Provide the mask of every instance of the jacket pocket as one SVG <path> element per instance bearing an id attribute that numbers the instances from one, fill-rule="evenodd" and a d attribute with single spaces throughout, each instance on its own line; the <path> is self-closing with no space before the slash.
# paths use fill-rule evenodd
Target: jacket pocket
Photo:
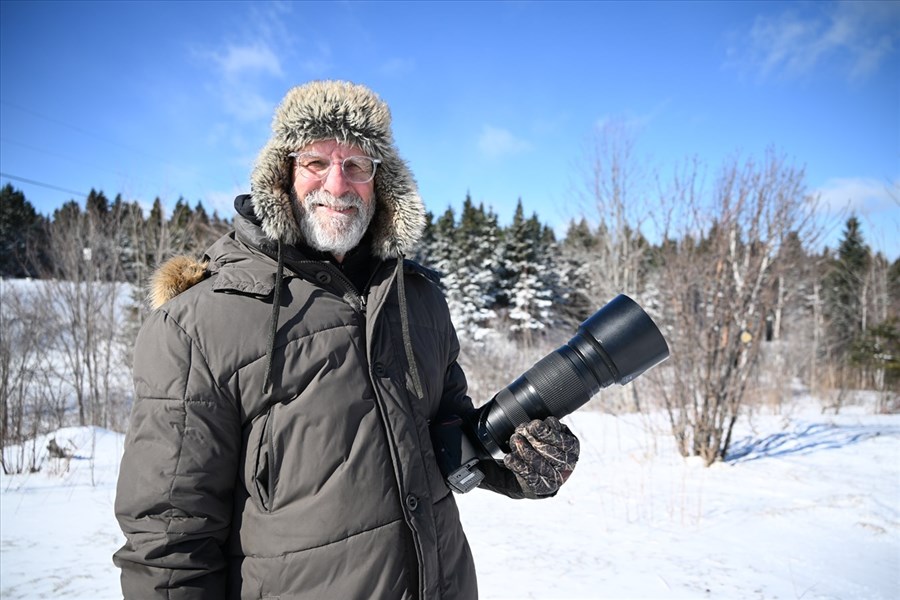
<path id="1" fill-rule="evenodd" d="M 273 429 L 274 421 L 271 409 L 257 417 L 256 421 L 252 427 L 248 445 L 249 455 L 245 468 L 247 489 L 254 503 L 263 511 L 270 512 L 273 507 L 276 462 L 275 458 Z"/>

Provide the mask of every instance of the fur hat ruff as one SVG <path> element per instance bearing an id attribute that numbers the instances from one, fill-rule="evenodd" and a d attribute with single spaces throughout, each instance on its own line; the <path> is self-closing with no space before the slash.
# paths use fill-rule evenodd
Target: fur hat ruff
<path id="1" fill-rule="evenodd" d="M 287 155 L 317 141 L 332 140 L 357 147 L 365 153 L 382 161 L 376 171 L 374 182 L 376 212 L 371 225 L 373 253 L 382 258 L 395 257 L 399 253 L 409 253 L 419 241 L 425 224 L 425 209 L 418 192 L 416 183 L 407 165 L 400 157 L 394 144 L 391 128 L 391 117 L 388 105 L 367 87 L 343 81 L 315 81 L 290 89 L 276 110 L 272 124 L 272 136 L 259 155 L 251 175 L 251 193 L 254 210 L 266 235 L 290 244 L 302 241 L 302 235 L 291 208 L 290 188 L 292 179 L 293 160 Z"/>

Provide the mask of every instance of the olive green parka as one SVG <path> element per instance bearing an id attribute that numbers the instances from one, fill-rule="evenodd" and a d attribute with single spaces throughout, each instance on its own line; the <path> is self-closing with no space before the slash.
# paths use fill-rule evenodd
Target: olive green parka
<path id="1" fill-rule="evenodd" d="M 181 257 L 164 264 L 154 279 L 154 309 L 142 327 L 134 352 L 135 401 L 120 471 L 115 509 L 128 542 L 115 554 L 125 598 L 382 599 L 477 599 L 474 566 L 455 502 L 437 466 L 429 433 L 431 421 L 472 410 L 464 375 L 458 363 L 459 345 L 443 295 L 429 271 L 401 257 L 418 239 L 422 206 L 404 166 L 388 156 L 394 146 L 369 148 L 370 153 L 388 162 L 388 180 L 376 180 L 377 210 L 366 249 L 372 257 L 366 285 L 354 285 L 338 265 L 312 256 L 276 222 L 291 215 L 275 206 L 281 185 L 260 186 L 260 172 L 282 159 L 271 143 L 255 170 L 249 209 L 235 218 L 235 229 L 210 247 L 200 262 Z M 514 475 L 496 465 L 488 465 L 485 487 L 517 498 L 522 494 Z M 303 86 L 299 105 L 309 104 L 309 86 Z M 305 139 L 293 137 L 284 147 L 302 146 Z M 407 187 L 390 183 L 399 177 Z"/>

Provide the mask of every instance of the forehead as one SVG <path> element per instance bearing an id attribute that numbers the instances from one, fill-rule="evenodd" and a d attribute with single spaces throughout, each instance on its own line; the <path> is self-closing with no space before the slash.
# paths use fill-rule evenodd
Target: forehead
<path id="1" fill-rule="evenodd" d="M 334 140 L 322 140 L 311 143 L 305 146 L 298 151 L 303 152 L 313 152 L 321 154 L 337 156 L 341 157 L 358 156 L 364 155 L 363 151 L 357 147 L 352 145 L 342 144 Z"/>

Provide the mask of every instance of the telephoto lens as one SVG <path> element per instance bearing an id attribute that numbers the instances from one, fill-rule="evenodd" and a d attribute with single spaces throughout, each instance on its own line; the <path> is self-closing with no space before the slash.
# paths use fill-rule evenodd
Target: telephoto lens
<path id="1" fill-rule="evenodd" d="M 615 382 L 624 385 L 669 356 L 668 346 L 657 326 L 638 304 L 625 295 L 619 295 L 580 325 L 575 336 L 566 344 L 544 357 L 477 411 L 474 419 L 470 421 L 473 433 L 485 454 L 500 462 L 509 450 L 507 442 L 518 425 L 536 419 L 541 420 L 551 415 L 560 418 L 572 413 L 590 400 L 599 391 Z"/>
<path id="2" fill-rule="evenodd" d="M 623 385 L 670 356 L 667 343 L 650 317 L 632 300 L 624 295 L 619 295 L 580 325 L 575 336 L 566 344 L 544 357 L 482 407 L 463 417 L 458 416 L 432 424 L 431 430 L 436 459 L 449 487 L 460 494 L 479 486 L 485 475 L 477 466 L 480 461 L 492 459 L 500 463 L 509 451 L 508 442 L 517 425 L 536 419 L 542 420 L 549 416 L 561 418 L 575 411 L 586 403 L 601 389 L 615 382 Z"/>

